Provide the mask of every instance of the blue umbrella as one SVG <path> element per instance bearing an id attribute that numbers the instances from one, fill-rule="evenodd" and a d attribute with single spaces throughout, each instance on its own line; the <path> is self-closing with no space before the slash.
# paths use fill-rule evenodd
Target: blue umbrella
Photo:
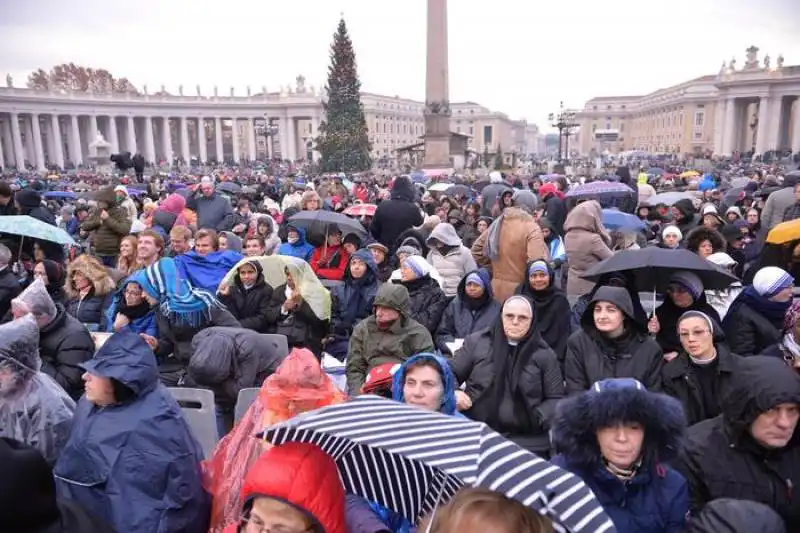
<path id="1" fill-rule="evenodd" d="M 49 199 L 66 199 L 71 200 L 76 198 L 75 192 L 67 191 L 49 191 L 43 194 L 44 198 Z"/>
<path id="2" fill-rule="evenodd" d="M 637 216 L 614 209 L 602 209 L 602 222 L 605 227 L 611 230 L 641 231 L 646 228 L 646 224 L 640 219 Z"/>
<path id="3" fill-rule="evenodd" d="M 52 242 L 64 245 L 77 245 L 72 237 L 64 230 L 27 215 L 0 216 L 0 233 L 19 235 L 19 236 Z"/>
<path id="4" fill-rule="evenodd" d="M 647 174 L 656 175 L 662 175 L 666 172 L 663 168 L 655 167 L 651 167 L 653 168 L 648 168 L 646 171 Z"/>

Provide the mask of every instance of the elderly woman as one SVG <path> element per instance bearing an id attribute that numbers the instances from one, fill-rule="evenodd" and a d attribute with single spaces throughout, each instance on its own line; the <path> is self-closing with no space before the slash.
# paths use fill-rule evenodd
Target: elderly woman
<path id="1" fill-rule="evenodd" d="M 151 531 L 199 533 L 208 531 L 209 499 L 203 488 L 200 464 L 203 454 L 177 403 L 159 381 L 158 367 L 152 351 L 139 336 L 130 332 L 120 332 L 111 337 L 90 361 L 83 364 L 86 393 L 78 404 L 70 437 L 56 465 L 54 473 L 59 494 L 74 501 L 119 531 Z"/>
<path id="2" fill-rule="evenodd" d="M 105 311 L 110 304 L 115 288 L 115 284 L 105 267 L 95 257 L 84 254 L 75 259 L 67 268 L 67 279 L 65 289 L 67 297 L 65 307 L 68 313 L 76 318 L 90 329 L 96 330 L 101 329 L 105 321 Z"/>
<path id="3" fill-rule="evenodd" d="M 539 334 L 533 303 L 526 297 L 517 295 L 509 298 L 503 305 L 500 317 L 491 328 L 473 334 L 466 338 L 463 348 L 457 354 L 451 366 L 459 384 L 465 383 L 465 391 L 457 391 L 458 407 L 469 417 L 486 423 L 492 428 L 533 452 L 546 455 L 549 451 L 548 428 L 556 404 L 564 395 L 562 375 L 556 355 Z"/>
<path id="4" fill-rule="evenodd" d="M 592 288 L 592 282 L 582 279 L 582 275 L 598 263 L 612 256 L 610 236 L 602 224 L 602 212 L 600 204 L 596 201 L 592 200 L 581 203 L 569 213 L 564 224 L 564 244 L 569 262 L 569 268 L 567 286 L 567 294 L 578 296 L 589 292 Z"/>
<path id="5" fill-rule="evenodd" d="M 559 403 L 553 427 L 553 438 L 556 449 L 561 454 L 554 457 L 553 463 L 569 470 L 581 478 L 592 490 L 620 533 L 683 533 L 689 506 L 689 491 L 685 478 L 667 464 L 680 452 L 686 425 L 679 402 L 665 395 L 649 392 L 635 379 L 606 379 L 595 384 L 587 391 Z"/>

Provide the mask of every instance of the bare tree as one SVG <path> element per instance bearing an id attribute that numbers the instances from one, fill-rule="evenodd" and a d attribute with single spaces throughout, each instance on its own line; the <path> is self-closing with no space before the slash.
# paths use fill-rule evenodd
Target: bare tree
<path id="1" fill-rule="evenodd" d="M 29 88 L 41 90 L 51 90 L 69 92 L 90 92 L 98 94 L 119 93 L 139 94 L 139 92 L 127 78 L 114 78 L 110 72 L 104 69 L 95 69 L 77 65 L 73 63 L 55 65 L 49 72 L 39 69 L 29 75 L 27 84 Z"/>

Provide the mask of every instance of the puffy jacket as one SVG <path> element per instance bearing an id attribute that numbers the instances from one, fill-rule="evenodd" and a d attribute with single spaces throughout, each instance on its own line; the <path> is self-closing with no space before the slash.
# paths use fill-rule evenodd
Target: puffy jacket
<path id="1" fill-rule="evenodd" d="M 448 304 L 448 300 L 439 284 L 428 275 L 409 281 L 399 282 L 407 288 L 409 295 L 409 316 L 418 322 L 431 332 L 435 332 L 438 327 L 445 309 Z"/>
<path id="2" fill-rule="evenodd" d="M 662 350 L 657 343 L 642 331 L 634 319 L 633 305 L 627 291 L 623 288 L 606 286 L 598 288 L 591 303 L 583 315 L 581 329 L 573 333 L 568 340 L 564 365 L 564 376 L 568 393 L 572 394 L 587 390 L 596 382 L 608 378 L 634 378 L 641 382 L 648 390 L 659 391 L 663 388 L 661 371 L 663 364 Z M 626 316 L 626 331 L 618 340 L 608 340 L 595 328 L 593 315 L 594 303 L 599 301 L 608 301 L 616 305 Z"/>
<path id="3" fill-rule="evenodd" d="M 84 368 L 92 374 L 117 380 L 129 389 L 133 396 L 130 401 L 103 407 L 97 406 L 84 397 L 77 405 L 71 436 L 54 469 L 58 493 L 61 497 L 73 500 L 121 532 L 200 533 L 207 531 L 211 500 L 203 489 L 200 465 L 203 455 L 177 403 L 166 389 L 159 384 L 158 371 L 153 353 L 144 341 L 136 334 L 126 332 L 113 335 Z"/>
<path id="4" fill-rule="evenodd" d="M 0 269 L 0 318 L 6 316 L 10 309 L 12 299 L 19 295 L 21 288 L 19 281 L 9 266 L 7 266 Z"/>
<path id="5" fill-rule="evenodd" d="M 729 346 L 743 357 L 760 354 L 769 347 L 779 342 L 782 337 L 782 331 L 747 304 L 734 301 L 731 306 L 730 311 L 722 322 L 722 326 Z"/>
<path id="6" fill-rule="evenodd" d="M 242 283 L 238 273 L 234 276 L 234 284 L 230 287 L 227 295 L 220 296 L 220 300 L 239 322 L 242 328 L 246 328 L 261 333 L 268 333 L 270 326 L 270 304 L 273 294 L 273 288 L 264 281 L 262 266 L 256 261 L 249 262 L 258 272 L 257 281 L 253 287 L 246 289 Z"/>
<path id="7" fill-rule="evenodd" d="M 277 254 L 282 255 L 291 256 L 299 258 L 309 262 L 312 254 L 314 250 L 314 246 L 308 243 L 305 239 L 305 230 L 296 228 L 288 224 L 287 228 L 291 228 L 298 233 L 299 237 L 298 241 L 294 243 L 289 243 L 287 242 L 280 245 Z"/>
<path id="8" fill-rule="evenodd" d="M 333 287 L 331 291 L 332 301 L 332 317 L 331 330 L 332 334 L 349 337 L 356 324 L 372 314 L 374 301 L 379 285 L 377 266 L 371 253 L 367 250 L 363 249 L 356 251 L 349 259 L 344 276 L 344 284 Z M 367 270 L 361 280 L 353 280 L 350 268 L 350 264 L 353 258 L 357 258 L 366 264 Z"/>
<path id="9" fill-rule="evenodd" d="M 275 351 L 274 346 L 270 340 L 258 333 L 249 329 L 226 327 L 211 327 L 202 330 L 196 334 L 192 340 L 192 354 L 188 368 L 188 374 L 192 382 L 215 391 L 215 403 L 226 409 L 231 409 L 235 405 L 240 389 L 260 386 L 266 378 L 274 372 L 283 360 Z"/>
<path id="10" fill-rule="evenodd" d="M 468 298 L 465 293 L 466 281 L 466 275 L 458 285 L 457 296 L 447 305 L 436 333 L 436 344 L 438 349 L 445 353 L 451 353 L 446 343 L 450 343 L 457 339 L 464 339 L 471 334 L 490 327 L 496 320 L 500 313 L 501 305 L 493 299 L 490 276 L 485 269 L 479 269 L 474 272 L 481 277 L 485 286 L 485 297 L 480 301 L 484 304 L 477 308 L 470 308 L 465 302 Z"/>
<path id="11" fill-rule="evenodd" d="M 768 533 L 786 533 L 786 527 L 780 516 L 768 506 L 756 502 L 738 499 L 721 498 L 708 503 L 701 512 L 693 517 L 687 524 L 686 533 L 749 533 L 753 532 Z"/>
<path id="12" fill-rule="evenodd" d="M 62 304 L 56 304 L 57 313 L 55 318 L 48 324 L 40 329 L 40 356 L 42 360 L 42 371 L 52 377 L 74 400 L 80 398 L 84 391 L 84 385 L 82 379 L 83 370 L 79 365 L 92 358 L 95 351 L 95 346 L 91 335 L 84 325 L 75 318 L 67 313 Z"/>
<path id="13" fill-rule="evenodd" d="M 587 293 L 592 289 L 594 283 L 580 277 L 586 272 L 597 264 L 610 257 L 614 254 L 609 247 L 610 238 L 602 224 L 601 211 L 600 205 L 597 201 L 591 200 L 578 205 L 569 213 L 564 224 L 564 245 L 568 259 L 569 269 L 567 287 L 567 294 L 577 296 Z"/>
<path id="14" fill-rule="evenodd" d="M 477 269 L 475 261 L 471 254 L 470 250 L 463 245 L 453 226 L 447 223 L 441 223 L 434 228 L 428 240 L 428 244 L 431 248 L 426 260 L 439 272 L 442 279 L 442 288 L 445 294 L 449 298 L 456 296 L 459 283 L 466 274 Z M 448 249 L 444 253 L 431 245 L 432 238 L 444 244 Z"/>
<path id="15" fill-rule="evenodd" d="M 102 210 L 96 209 L 81 225 L 81 230 L 88 232 L 93 232 L 92 241 L 95 251 L 101 255 L 117 256 L 122 238 L 130 233 L 132 223 L 126 210 L 117 204 L 114 189 L 107 188 L 98 193 L 97 200 L 111 206 L 107 211 L 108 217 L 104 220 L 100 219 Z"/>
<path id="16" fill-rule="evenodd" d="M 349 255 L 342 245 L 337 246 L 320 246 L 314 249 L 309 262 L 315 274 L 321 279 L 340 281 L 344 280 L 344 272 L 349 260 Z M 319 266 L 322 261 L 324 266 Z"/>

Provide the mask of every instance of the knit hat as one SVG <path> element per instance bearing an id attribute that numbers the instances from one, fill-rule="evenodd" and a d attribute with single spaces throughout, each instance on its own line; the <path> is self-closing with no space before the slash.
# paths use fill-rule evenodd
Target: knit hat
<path id="1" fill-rule="evenodd" d="M 739 218 L 742 218 L 742 213 L 739 207 L 737 206 L 730 206 L 726 211 L 726 215 L 731 213 L 735 213 Z"/>
<path id="2" fill-rule="evenodd" d="M 127 188 L 123 185 L 118 185 L 114 188 L 114 192 L 123 192 L 127 197 L 128 193 Z"/>
<path id="3" fill-rule="evenodd" d="M 704 290 L 702 282 L 696 274 L 688 271 L 681 271 L 672 275 L 669 281 L 669 284 L 676 284 L 682 287 L 696 300 L 700 297 Z"/>
<path id="4" fill-rule="evenodd" d="M 702 211 L 702 215 L 704 216 L 708 214 L 712 214 L 717 215 L 719 214 L 717 208 L 712 204 L 707 204 L 703 207 Z"/>
<path id="5" fill-rule="evenodd" d="M 753 279 L 753 287 L 760 295 L 766 298 L 770 298 L 794 284 L 794 278 L 784 270 L 780 268 L 772 266 L 768 266 L 760 269 L 755 275 Z"/>
<path id="6" fill-rule="evenodd" d="M 549 275 L 549 270 L 548 266 L 546 262 L 542 260 L 538 260 L 531 263 L 528 269 L 528 276 L 530 277 L 535 272 L 542 272 Z"/>
<path id="7" fill-rule="evenodd" d="M 465 284 L 473 283 L 478 285 L 485 289 L 485 284 L 481 278 L 477 273 L 473 272 L 469 274 L 468 274 L 466 278 L 466 282 Z"/>
<path id="8" fill-rule="evenodd" d="M 411 256 L 419 256 L 421 252 L 419 249 L 410 245 L 403 245 L 398 248 L 395 255 L 399 257 L 400 254 L 407 254 Z"/>
<path id="9" fill-rule="evenodd" d="M 682 240 L 683 236 L 681 231 L 678 227 L 673 225 L 670 225 L 665 227 L 662 231 L 662 238 L 668 235 L 675 235 L 680 240 Z"/>
<path id="10" fill-rule="evenodd" d="M 405 259 L 403 264 L 414 272 L 417 278 L 421 278 L 429 274 L 430 270 L 430 266 L 425 259 L 418 255 L 411 255 Z"/>
<path id="11" fill-rule="evenodd" d="M 361 238 L 355 233 L 348 233 L 343 240 L 343 244 L 353 244 L 357 249 L 361 248 L 362 242 Z"/>

